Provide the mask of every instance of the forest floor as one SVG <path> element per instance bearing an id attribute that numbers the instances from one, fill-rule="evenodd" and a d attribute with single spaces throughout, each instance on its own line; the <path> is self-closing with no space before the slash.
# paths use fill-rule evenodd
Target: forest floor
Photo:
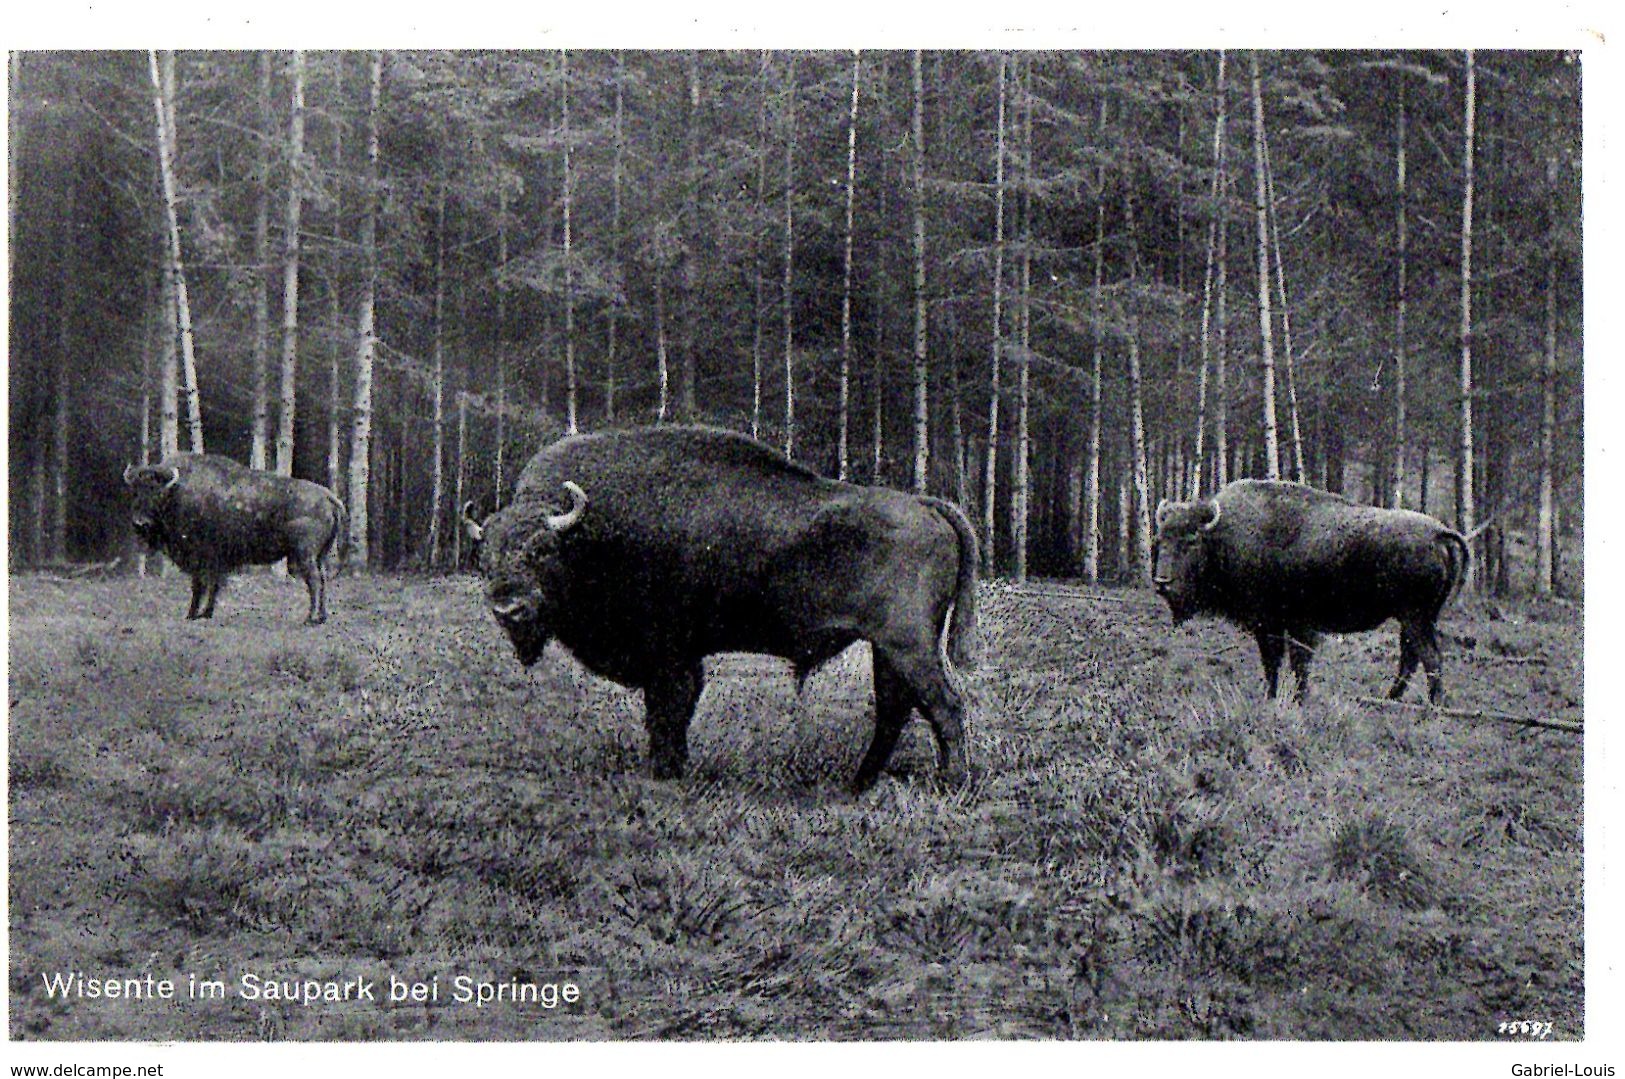
<path id="1" fill-rule="evenodd" d="M 1363 702 L 1386 689 L 1398 651 L 1394 629 L 1326 642 L 1309 704 L 1266 702 L 1251 638 L 1217 621 L 1174 628 L 1153 594 L 1039 582 L 1027 590 L 985 584 L 981 597 L 982 664 L 964 679 L 974 700 L 971 789 L 939 792 L 927 726 L 911 723 L 887 777 L 862 799 L 844 791 L 871 731 L 869 660 L 862 644 L 813 677 L 799 699 L 786 665 L 757 656 L 716 658 L 691 734 L 690 775 L 674 783 L 645 778 L 640 696 L 590 676 L 555 646 L 532 671 L 521 669 L 484 608 L 475 579 L 346 578 L 333 585 L 328 625 L 303 627 L 304 592 L 297 583 L 254 573 L 229 584 L 213 622 L 184 622 L 185 578 L 80 582 L 14 576 L 9 583 L 10 1037 L 32 1040 L 1187 1038 L 1498 1040 L 1502 1021 L 1547 1020 L 1559 1040 L 1584 1036 L 1581 737 Z M 1443 619 L 1449 704 L 1573 722 L 1582 720 L 1582 610 L 1576 605 L 1468 602 Z M 51 997 L 46 975 L 171 979 L 175 1000 Z M 573 1004 L 460 1001 L 458 986 L 569 983 L 580 988 Z M 372 981 L 377 1002 L 265 1000 L 265 983 Z M 390 1002 L 390 981 L 438 986 L 438 1000 Z"/>

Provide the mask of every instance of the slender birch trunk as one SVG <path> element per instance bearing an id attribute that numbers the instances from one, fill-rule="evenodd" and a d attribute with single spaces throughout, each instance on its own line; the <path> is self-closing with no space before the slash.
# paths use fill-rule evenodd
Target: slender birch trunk
<path id="1" fill-rule="evenodd" d="M 760 438 L 763 395 L 765 316 L 765 278 L 762 261 L 765 244 L 762 225 L 767 211 L 768 122 L 767 111 L 769 89 L 770 51 L 762 50 L 760 57 L 760 92 L 757 116 L 757 208 L 761 218 L 752 227 L 752 261 L 754 276 L 754 311 L 752 353 L 752 397 L 751 434 L 753 438 Z"/>
<path id="2" fill-rule="evenodd" d="M 445 372 L 444 356 L 445 326 L 445 262 L 449 168 L 445 152 L 442 148 L 437 189 L 435 243 L 432 356 L 430 377 L 431 413 L 431 487 L 428 528 L 423 557 L 425 569 L 438 570 L 441 560 L 441 522 L 444 497 L 444 444 L 445 426 L 444 406 Z"/>
<path id="3" fill-rule="evenodd" d="M 506 290 L 499 286 L 496 291 L 495 363 L 496 373 L 496 445 L 494 457 L 494 511 L 504 506 L 504 470 L 507 434 L 507 390 L 505 349 L 506 317 Z M 506 268 L 509 256 L 507 190 L 505 184 L 498 189 L 498 250 L 499 272 Z M 611 342 L 613 343 L 614 321 L 612 317 L 611 326 Z"/>
<path id="4" fill-rule="evenodd" d="M 1460 433 L 1457 493 L 1457 528 L 1464 534 L 1471 533 L 1475 525 L 1474 476 L 1472 337 L 1472 259 L 1476 84 L 1474 50 L 1465 50 L 1465 88 L 1463 186 L 1461 236 L 1460 335 Z"/>
<path id="5" fill-rule="evenodd" d="M 613 126 L 611 262 L 618 270 L 620 263 L 623 199 L 625 141 L 624 136 L 624 51 L 618 50 L 616 54 L 615 108 Z M 605 411 L 606 423 L 615 423 L 616 373 L 619 313 L 619 304 L 611 303 L 608 312 L 607 340 L 605 370 Z M 758 313 L 758 338 L 760 330 Z"/>
<path id="6" fill-rule="evenodd" d="M 1296 383 L 1290 307 L 1288 303 L 1278 208 L 1269 140 L 1266 130 L 1263 141 L 1267 203 L 1269 211 L 1269 234 L 1273 260 L 1275 289 L 1280 312 L 1282 349 L 1288 404 L 1288 420 L 1291 443 L 1291 480 L 1302 483 L 1305 476 L 1304 447 Z"/>
<path id="7" fill-rule="evenodd" d="M 574 348 L 574 272 L 572 240 L 572 215 L 573 175 L 572 170 L 568 51 L 561 49 L 561 98 L 563 156 L 562 211 L 564 278 L 564 337 L 566 417 L 566 434 L 578 434 L 578 392 Z M 691 330 L 688 345 L 686 394 L 689 418 L 693 417 L 693 360 L 692 335 Z M 697 97 L 697 83 L 693 92 Z"/>
<path id="8" fill-rule="evenodd" d="M 275 466 L 277 473 L 285 476 L 292 475 L 296 413 L 298 318 L 299 231 L 302 205 L 304 137 L 304 53 L 295 49 L 290 59 L 291 91 L 291 111 L 288 148 L 289 189 L 284 224 L 283 251 L 283 306 L 278 425 Z"/>
<path id="9" fill-rule="evenodd" d="M 1552 594 L 1556 586 L 1554 553 L 1556 536 L 1554 527 L 1555 485 L 1554 481 L 1556 397 L 1556 327 L 1557 257 L 1555 233 L 1555 211 L 1549 215 L 1548 228 L 1547 272 L 1545 286 L 1544 338 L 1540 381 L 1542 402 L 1539 457 L 1539 493 L 1538 497 L 1536 591 L 1542 595 Z M 1548 161 L 1548 185 L 1554 183 L 1556 170 L 1555 161 Z"/>
<path id="10" fill-rule="evenodd" d="M 692 422 L 697 414 L 697 362 L 695 350 L 695 324 L 697 320 L 697 264 L 700 247 L 700 209 L 699 120 L 701 104 L 698 51 L 690 50 L 688 56 L 688 107 L 686 133 L 687 151 L 686 249 L 683 256 L 682 373 L 680 416 L 684 422 Z"/>
<path id="11" fill-rule="evenodd" d="M 178 200 L 174 164 L 176 143 L 174 125 L 175 74 L 173 52 L 149 51 L 150 76 L 153 82 L 160 170 L 168 232 L 168 259 L 175 304 L 175 315 L 181 350 L 181 381 L 179 389 L 185 399 L 190 452 L 204 453 L 204 441 L 199 398 L 190 307 L 186 285 L 177 207 Z"/>
<path id="12" fill-rule="evenodd" d="M 342 307 L 340 281 L 340 264 L 335 254 L 329 285 L 329 317 L 332 339 L 329 349 L 327 486 L 343 499 L 341 434 L 342 350 L 341 343 Z M 335 253 L 342 247 L 342 191 L 335 183 L 333 226 L 333 240 Z M 343 166 L 342 125 L 334 121 L 332 128 L 332 158 L 335 177 L 341 175 Z M 334 109 L 341 109 L 343 102 L 343 58 L 341 54 L 334 59 Z"/>
<path id="13" fill-rule="evenodd" d="M 269 228 L 271 176 L 270 150 L 273 128 L 271 97 L 271 53 L 262 50 L 258 56 L 258 87 L 259 129 L 257 138 L 254 251 L 254 319 L 252 414 L 250 468 L 267 469 L 270 436 L 269 363 L 269 295 L 270 251 Z"/>
<path id="14" fill-rule="evenodd" d="M 1031 195 L 1033 180 L 1031 61 L 1029 56 L 1022 69 L 1023 116 L 1022 120 L 1023 182 L 1021 197 L 1022 242 L 1020 304 L 1020 353 L 1018 372 L 1016 449 L 1011 515 L 1015 558 L 1015 575 L 1018 582 L 1026 582 L 1028 569 L 1028 536 L 1031 493 L 1030 464 L 1030 428 L 1031 260 L 1032 239 L 1031 216 Z"/>
<path id="15" fill-rule="evenodd" d="M 794 162 L 796 131 L 796 56 L 792 53 L 787 66 L 786 83 L 786 126 L 784 172 L 784 211 L 782 308 L 784 351 L 784 444 L 786 456 L 793 458 L 796 432 L 795 421 L 793 311 L 793 275 L 794 233 L 793 226 Z"/>
<path id="16" fill-rule="evenodd" d="M 1262 377 L 1262 428 L 1267 479 L 1280 479 L 1276 407 L 1273 331 L 1270 296 L 1271 292 L 1268 250 L 1268 204 L 1264 157 L 1264 116 L 1260 73 L 1257 54 L 1255 50 L 1249 54 L 1254 135 L 1255 193 L 1255 211 L 1257 242 L 1257 306 L 1260 330 Z"/>
<path id="17" fill-rule="evenodd" d="M 458 388 L 457 400 L 456 466 L 455 470 L 453 506 L 459 508 L 464 504 L 466 487 L 467 424 L 468 414 L 468 393 L 466 388 Z M 453 571 L 461 571 L 463 565 L 462 528 L 456 527 L 451 530 L 453 539 Z"/>
<path id="18" fill-rule="evenodd" d="M 1407 439 L 1406 393 L 1408 277 L 1407 167 L 1406 112 L 1405 85 L 1402 79 L 1398 88 L 1395 186 L 1396 202 L 1397 293 L 1395 319 L 1394 430 L 1393 483 L 1392 506 L 1399 509 L 1404 505 L 1403 489 L 1406 477 Z"/>
<path id="19" fill-rule="evenodd" d="M 856 161 L 856 130 L 859 102 L 861 53 L 855 49 L 853 55 L 850 101 L 847 132 L 847 159 L 841 331 L 841 357 L 838 393 L 837 478 L 845 482 L 849 477 L 849 443 L 852 352 L 852 320 L 851 299 Z"/>
<path id="20" fill-rule="evenodd" d="M 348 498 L 351 527 L 350 548 L 354 565 L 364 569 L 369 566 L 369 479 L 372 444 L 372 393 L 374 357 L 376 345 L 374 309 L 378 274 L 376 237 L 379 194 L 379 113 L 381 108 L 383 52 L 373 51 L 369 67 L 369 99 L 367 115 L 367 167 L 364 184 L 365 210 L 361 227 L 360 245 L 363 263 L 362 285 L 358 319 L 358 335 Z"/>
<path id="21" fill-rule="evenodd" d="M 654 285 L 656 306 L 655 317 L 657 348 L 657 365 L 658 397 L 656 423 L 665 423 L 669 410 L 669 366 L 665 317 L 665 298 L 664 267 L 657 253 L 655 268 Z"/>
<path id="22" fill-rule="evenodd" d="M 1087 523 L 1084 553 L 1084 573 L 1090 584 L 1097 584 L 1100 579 L 1101 526 L 1101 446 L 1103 419 L 1104 303 L 1105 191 L 1105 164 L 1097 164 L 1096 179 L 1098 195 L 1093 254 L 1093 336 L 1086 490 L 1087 502 Z M 1100 105 L 1099 123 L 1100 137 L 1104 141 L 1107 117 L 1107 101 L 1103 98 Z"/>
<path id="23" fill-rule="evenodd" d="M 983 546 L 984 572 L 991 576 L 994 570 L 997 541 L 996 521 L 997 457 L 1000 407 L 1004 254 L 1004 205 L 1005 183 L 1004 175 L 1007 54 L 1002 51 L 999 56 L 995 184 L 995 229 L 992 324 L 992 350 L 990 370 L 986 452 L 983 492 Z"/>
<path id="24" fill-rule="evenodd" d="M 64 251 L 60 265 L 59 294 L 56 309 L 58 334 L 57 353 L 53 367 L 53 389 L 50 547 L 53 560 L 59 562 L 67 561 L 67 496 L 70 474 L 70 417 L 72 413 L 72 389 L 70 370 L 74 350 L 71 316 L 76 307 L 74 300 L 74 286 L 79 255 L 77 245 L 69 244 Z M 76 184 L 67 182 L 65 221 L 74 221 L 77 214 Z"/>
<path id="25" fill-rule="evenodd" d="M 1140 350 L 1140 321 L 1138 312 L 1130 314 L 1128 338 L 1133 483 L 1137 510 L 1136 523 L 1136 548 L 1139 581 L 1149 581 L 1152 574 L 1149 491 L 1145 427 L 1143 415 L 1143 392 Z M 1135 302 L 1133 291 L 1137 288 L 1138 248 L 1132 187 L 1125 192 L 1125 226 L 1129 242 L 1129 265 L 1130 301 Z"/>
<path id="26" fill-rule="evenodd" d="M 922 53 L 917 48 L 912 54 L 913 107 L 911 121 L 911 150 L 913 205 L 914 303 L 914 343 L 913 347 L 914 417 L 914 489 L 918 494 L 927 492 L 930 454 L 928 392 L 929 372 L 927 358 L 927 325 L 925 253 L 924 188 L 925 154 L 923 127 L 923 100 Z M 963 454 L 961 435 L 955 431 L 956 453 Z M 961 505 L 964 492 L 960 491 Z"/>

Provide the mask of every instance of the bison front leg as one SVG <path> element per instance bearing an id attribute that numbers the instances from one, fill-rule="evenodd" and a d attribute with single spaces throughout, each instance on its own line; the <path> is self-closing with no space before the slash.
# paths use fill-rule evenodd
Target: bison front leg
<path id="1" fill-rule="evenodd" d="M 224 581 L 224 574 L 219 572 L 209 572 L 206 576 L 203 606 L 199 616 L 204 619 L 213 619 L 216 601 Z"/>
<path id="2" fill-rule="evenodd" d="M 653 779 L 672 779 L 681 777 L 686 767 L 687 755 L 687 731 L 703 687 L 703 668 L 697 664 L 672 671 L 652 681 L 645 687 L 646 725 L 649 737 L 648 766 Z"/>
<path id="3" fill-rule="evenodd" d="M 205 572 L 199 571 L 191 574 L 191 599 L 186 618 L 188 620 L 194 620 L 200 617 L 207 584 L 207 578 Z"/>
<path id="4" fill-rule="evenodd" d="M 1284 634 L 1276 631 L 1260 629 L 1255 631 L 1255 637 L 1264 669 L 1267 699 L 1275 699 L 1278 693 L 1279 672 L 1285 649 Z"/>
<path id="5" fill-rule="evenodd" d="M 1289 656 L 1296 684 L 1295 699 L 1300 705 L 1307 700 L 1309 684 L 1309 669 L 1311 661 L 1321 639 L 1319 635 L 1310 631 L 1293 631 L 1288 635 L 1287 644 Z"/>

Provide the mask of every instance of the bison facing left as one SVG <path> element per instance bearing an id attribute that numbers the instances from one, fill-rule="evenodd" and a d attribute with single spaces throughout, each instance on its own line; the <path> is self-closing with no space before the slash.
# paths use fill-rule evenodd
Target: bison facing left
<path id="1" fill-rule="evenodd" d="M 287 558 L 289 569 L 305 582 L 309 595 L 308 624 L 325 622 L 328 558 L 348 526 L 344 504 L 324 486 L 308 481 L 251 469 L 220 455 L 181 453 L 152 466 L 126 468 L 123 479 L 132 492 L 132 525 L 149 548 L 163 553 L 192 578 L 192 595 L 187 619 L 212 618 L 217 596 L 228 574 L 246 565 L 273 563 Z"/>
<path id="2" fill-rule="evenodd" d="M 679 776 L 687 759 L 687 729 L 703 688 L 703 658 L 717 652 L 757 652 L 789 658 L 802 676 L 860 639 L 872 644 L 876 712 L 873 738 L 853 784 L 860 791 L 875 783 L 913 710 L 919 709 L 934 729 L 943 779 L 955 786 L 968 775 L 962 725 L 964 702 L 948 666 L 972 663 L 977 540 L 961 511 L 944 500 L 824 479 L 757 441 L 706 428 L 661 427 L 569 437 L 538 452 L 521 475 L 513 502 L 482 524 L 464 517 L 472 538 L 478 539 L 490 610 L 527 667 L 556 639 L 594 673 L 644 692 L 650 769 L 658 779 Z"/>

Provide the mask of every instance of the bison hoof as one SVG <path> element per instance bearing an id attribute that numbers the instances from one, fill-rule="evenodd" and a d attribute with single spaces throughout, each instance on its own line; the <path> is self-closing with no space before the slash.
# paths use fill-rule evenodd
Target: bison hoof
<path id="1" fill-rule="evenodd" d="M 327 620 L 325 615 L 321 617 L 308 617 L 305 621 L 305 625 L 323 625 Z"/>
<path id="2" fill-rule="evenodd" d="M 668 760 L 655 760 L 649 764 L 649 773 L 652 779 L 663 781 L 681 779 L 684 773 L 684 766 L 682 762 L 675 762 Z"/>

